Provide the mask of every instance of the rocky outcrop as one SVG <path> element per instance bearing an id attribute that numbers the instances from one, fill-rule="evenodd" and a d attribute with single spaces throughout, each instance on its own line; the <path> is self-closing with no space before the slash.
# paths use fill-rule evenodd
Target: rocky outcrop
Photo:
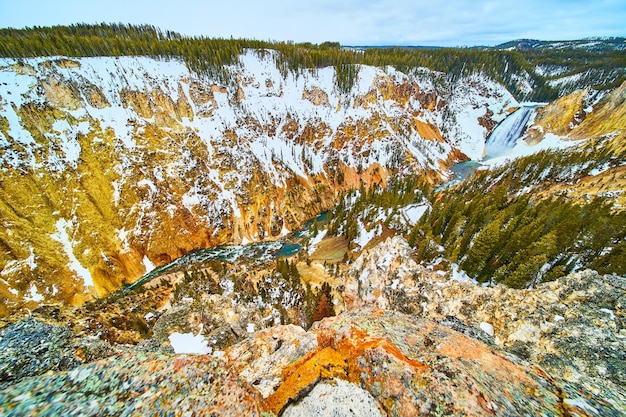
<path id="1" fill-rule="evenodd" d="M 451 278 L 444 274 L 435 273 L 415 264 L 410 258 L 411 249 L 401 237 L 394 237 L 365 252 L 355 262 L 346 277 L 344 299 L 349 310 L 367 304 L 396 310 L 444 323 L 473 336 L 477 329 L 482 329 L 481 339 L 492 342 L 522 358 L 544 367 L 550 374 L 579 384 L 614 402 L 619 408 L 626 409 L 626 388 L 623 382 L 626 378 L 626 312 L 624 308 L 626 297 L 626 278 L 616 275 L 600 275 L 592 271 L 584 271 L 568 275 L 553 282 L 544 283 L 530 289 L 516 290 L 501 286 L 482 286 L 468 279 L 459 282 L 459 273 Z"/>
<path id="2" fill-rule="evenodd" d="M 538 195 L 543 197 L 560 196 L 583 204 L 595 198 L 613 200 L 615 209 L 621 212 L 626 206 L 626 195 L 624 191 L 626 184 L 625 167 L 617 161 L 626 153 L 626 82 L 611 92 L 604 91 L 582 90 L 576 91 L 542 108 L 537 109 L 537 117 L 523 137 L 527 144 L 534 145 L 546 138 L 553 141 L 556 136 L 582 148 L 589 154 L 588 159 L 604 163 L 593 169 L 581 169 L 576 179 L 570 182 L 555 178 L 546 178 L 544 184 L 535 188 Z M 607 156 L 599 156 L 601 153 Z"/>
<path id="3" fill-rule="evenodd" d="M 38 375 L 49 370 L 67 369 L 75 359 L 72 354 L 66 354 L 62 348 L 69 343 L 71 332 L 66 327 L 49 325 L 33 320 L 27 319 L 2 331 L 0 338 L 0 381 L 5 382 L 29 376 Z"/>
<path id="4" fill-rule="evenodd" d="M 97 337 L 75 338 L 73 332 L 66 326 L 49 324 L 29 318 L 4 329 L 0 334 L 0 386 L 7 386 L 26 377 L 37 376 L 49 371 L 67 370 L 88 362 L 118 353 L 120 349 L 113 346 Z"/>
<path id="5" fill-rule="evenodd" d="M 245 288 L 234 292 L 224 283 L 224 292 L 212 293 L 213 272 L 183 291 L 179 271 L 157 278 L 132 291 L 74 309 L 39 308 L 33 317 L 6 327 L 0 334 L 0 414 L 23 415 L 35 409 L 43 415 L 57 415 L 73 410 L 82 415 L 137 414 L 156 409 L 165 414 L 193 411 L 198 415 L 329 415 L 351 415 L 357 411 L 371 415 L 597 415 L 618 416 L 626 407 L 624 381 L 626 280 L 622 277 L 583 271 L 531 289 L 515 290 L 499 286 L 481 286 L 456 273 L 452 276 L 422 268 L 411 260 L 411 247 L 397 235 L 363 251 L 343 275 L 343 287 L 337 289 L 340 315 L 319 321 L 307 332 L 295 324 L 279 325 L 280 317 L 274 317 L 251 300 L 245 302 Z M 202 335 L 209 348 L 204 355 L 174 355 L 172 334 Z M 252 265 L 229 268 L 224 274 L 250 274 Z"/>
<path id="6" fill-rule="evenodd" d="M 404 291 L 405 294 L 410 293 L 409 297 L 416 296 L 414 275 L 423 269 L 411 258 L 411 250 L 402 237 L 397 236 L 387 239 L 384 243 L 364 252 L 352 265 L 348 271 L 344 283 L 343 300 L 348 310 L 366 306 L 373 306 L 383 309 L 395 308 L 405 309 L 410 302 L 407 298 L 401 303 L 397 303 L 392 293 L 396 291 Z M 416 300 L 412 303 L 419 307 L 422 299 L 418 297 L 420 301 Z"/>
<path id="7" fill-rule="evenodd" d="M 314 87 L 310 90 L 304 90 L 302 96 L 302 100 L 308 100 L 316 106 L 324 105 L 329 107 L 330 105 L 327 93 L 318 87 Z"/>
<path id="8" fill-rule="evenodd" d="M 525 139 L 529 144 L 534 144 L 540 141 L 546 134 L 550 133 L 560 136 L 566 136 L 576 140 L 599 137 L 605 135 L 615 135 L 623 138 L 626 127 L 626 81 L 609 93 L 591 91 L 587 89 L 576 91 L 553 102 L 543 108 L 539 108 L 537 116 L 533 124 L 527 131 Z"/>
<path id="9" fill-rule="evenodd" d="M 525 139 L 529 144 L 535 144 L 539 142 L 546 133 L 550 133 L 561 136 L 565 136 L 584 120 L 586 115 L 585 110 L 585 101 L 589 95 L 589 91 L 585 89 L 574 92 L 555 101 L 544 107 L 539 107 L 533 125 L 528 128 L 526 132 Z"/>
<path id="10" fill-rule="evenodd" d="M 285 417 L 307 417 L 326 416 L 330 415 L 335 416 L 365 416 L 380 417 L 384 416 L 378 406 L 378 404 L 371 394 L 357 385 L 336 378 L 331 380 L 323 380 L 316 384 L 310 392 L 296 403 L 291 404 L 286 407 L 281 415 Z"/>
<path id="11" fill-rule="evenodd" d="M 57 416 L 72 413 L 85 416 L 116 415 L 148 415 L 157 411 L 162 414 L 181 415 L 187 414 L 204 415 L 239 415 L 260 416 L 260 408 L 253 392 L 238 382 L 235 375 L 224 372 L 224 363 L 209 357 L 177 357 L 148 353 L 133 353 L 94 362 L 67 372 L 28 379 L 0 391 L 1 409 L 4 415 L 28 415 L 35 410 L 39 416 Z"/>
<path id="12" fill-rule="evenodd" d="M 353 415 L 358 410 L 373 415 L 409 416 L 420 415 L 516 416 L 521 415 L 618 415 L 619 411 L 587 390 L 577 389 L 518 358 L 442 325 L 402 314 L 373 309 L 361 309 L 323 320 L 308 333 L 295 326 L 281 326 L 261 331 L 217 356 L 196 356 L 147 353 L 124 354 L 77 367 L 72 370 L 28 378 L 0 389 L 0 409 L 4 415 L 24 415 L 35 409 L 39 415 L 59 415 L 70 411 L 83 415 L 162 413 L 206 415 L 310 415 Z M 326 392 L 340 403 L 322 397 Z"/>
<path id="13" fill-rule="evenodd" d="M 589 113 L 588 117 L 572 132 L 572 136 L 576 138 L 583 138 L 614 134 L 623 138 L 626 133 L 626 82 L 623 82 L 619 87 L 607 94 L 598 102 L 592 106 L 593 111 Z"/>

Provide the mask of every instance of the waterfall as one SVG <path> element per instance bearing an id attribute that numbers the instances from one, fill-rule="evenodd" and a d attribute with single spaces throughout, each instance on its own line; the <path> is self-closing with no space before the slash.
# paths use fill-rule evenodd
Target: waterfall
<path id="1" fill-rule="evenodd" d="M 531 115 L 536 107 L 522 107 L 511 114 L 498 125 L 492 132 L 486 141 L 485 150 L 485 159 L 502 155 L 507 150 L 513 147 L 518 139 L 524 132 Z"/>

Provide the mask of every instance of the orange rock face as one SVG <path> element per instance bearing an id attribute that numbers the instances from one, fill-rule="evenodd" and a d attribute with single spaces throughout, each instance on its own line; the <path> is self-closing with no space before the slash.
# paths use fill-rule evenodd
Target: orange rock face
<path id="1" fill-rule="evenodd" d="M 313 379 L 311 375 L 345 378 L 369 391 L 388 415 L 427 415 L 431 410 L 442 407 L 452 414 L 475 415 L 495 414 L 512 416 L 516 411 L 515 406 L 534 408 L 526 393 L 534 392 L 541 403 L 534 410 L 558 410 L 559 399 L 556 392 L 548 392 L 535 378 L 543 374 L 540 370 L 521 366 L 506 355 L 466 336 L 428 321 L 415 321 L 406 316 L 383 312 L 379 310 L 362 310 L 322 321 L 314 331 L 318 335 L 319 349 L 303 361 L 294 363 L 290 375 L 309 375 L 309 378 L 294 380 L 288 377 L 277 390 L 282 400 L 289 389 L 292 398 L 298 398 L 300 392 L 305 391 Z"/>
<path id="2" fill-rule="evenodd" d="M 275 389 L 263 393 L 265 410 L 278 415 L 288 405 L 306 396 L 319 381 L 337 378 L 345 380 L 365 389 L 376 399 L 381 410 L 388 415 L 436 415 L 437 411 L 455 415 L 468 415 L 472 416 L 533 414 L 564 415 L 577 409 L 567 404 L 589 404 L 599 408 L 608 406 L 588 393 L 579 392 L 580 397 L 564 399 L 561 385 L 540 369 L 529 365 L 498 349 L 431 321 L 414 319 L 406 315 L 375 309 L 360 309 L 318 322 L 311 331 L 317 338 L 317 345 L 313 349 L 300 352 L 300 356 L 282 369 L 280 380 L 275 382 Z M 255 359 L 245 365 L 230 354 L 239 372 L 255 367 Z M 233 351 L 241 351 L 244 346 L 259 342 L 245 341 Z M 274 333 L 272 337 L 288 340 L 291 336 Z"/>

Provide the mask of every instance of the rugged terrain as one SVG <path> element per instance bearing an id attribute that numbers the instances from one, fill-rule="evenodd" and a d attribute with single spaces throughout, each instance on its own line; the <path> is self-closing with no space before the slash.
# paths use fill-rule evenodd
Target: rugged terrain
<path id="1" fill-rule="evenodd" d="M 359 52 L 334 45 L 293 45 L 231 40 L 186 40 L 175 34 L 152 33 L 155 28 L 115 26 L 79 27 L 2 31 L 0 70 L 0 383 L 0 415 L 287 415 L 594 415 L 626 415 L 626 244 L 625 181 L 626 83 L 619 53 L 603 51 L 616 42 L 528 43 L 501 45 L 518 51 L 367 49 Z M 485 155 L 485 139 L 522 105 L 527 122 L 500 155 Z M 541 106 L 520 102 L 515 97 L 560 97 Z"/>
<path id="2" fill-rule="evenodd" d="M 332 412 L 351 416 L 350 411 L 370 415 L 529 415 L 621 415 L 626 408 L 624 388 L 624 332 L 626 285 L 625 278 L 586 271 L 528 290 L 512 290 L 501 286 L 485 287 L 427 270 L 411 260 L 411 249 L 401 237 L 387 239 L 361 255 L 345 273 L 338 305 L 344 312 L 316 323 L 308 332 L 295 325 L 272 326 L 252 333 L 240 330 L 255 320 L 245 306 L 218 309 L 225 330 L 236 336 L 228 344 L 205 332 L 207 320 L 185 300 L 172 306 L 152 326 L 153 336 L 134 346 L 107 342 L 81 327 L 99 313 L 100 309 L 73 312 L 74 331 L 67 326 L 68 312 L 39 309 L 32 318 L 7 327 L 1 332 L 2 357 L 0 401 L 4 415 L 22 415 L 35 411 L 46 416 L 73 410 L 82 415 L 133 414 L 156 411 L 178 415 L 193 411 L 199 415 L 242 413 L 252 415 L 317 415 Z M 172 355 L 167 337 L 174 330 L 194 335 L 210 347 L 203 355 Z M 165 336 L 156 330 L 168 316 Z M 133 300 L 122 298 L 119 309 Z M 99 335 L 110 329 L 99 327 Z M 224 297 L 234 301 L 235 293 Z"/>
<path id="3" fill-rule="evenodd" d="M 300 228 L 304 221 L 332 207 L 345 190 L 365 184 L 385 183 L 387 176 L 399 170 L 424 173 L 432 182 L 440 178 L 443 169 L 459 159 L 480 157 L 485 136 L 518 103 L 501 85 L 480 75 L 449 83 L 443 74 L 423 69 L 411 75 L 362 66 L 350 94 L 336 88 L 333 67 L 282 76 L 270 56 L 273 52 L 251 51 L 240 57 L 240 64 L 228 68 L 233 84 L 222 85 L 190 72 L 181 62 L 127 57 L 107 58 L 3 60 L 0 66 L 0 141 L 2 148 L 2 191 L 1 272 L 2 315 L 42 300 L 78 303 L 91 296 L 102 296 L 142 276 L 147 271 L 195 249 L 221 244 L 273 239 Z"/>
<path id="4" fill-rule="evenodd" d="M 71 411 L 82 415 L 121 414 L 137 415 L 158 411 L 166 414 L 227 415 L 317 415 L 335 411 L 339 415 L 499 415 L 503 416 L 535 414 L 555 415 L 588 415 L 592 412 L 618 416 L 609 404 L 590 393 L 548 376 L 543 370 L 440 324 L 400 314 L 375 310 L 363 310 L 324 320 L 309 334 L 294 326 L 280 326 L 264 331 L 224 352 L 220 357 L 194 356 L 172 356 L 160 354 L 126 354 L 95 362 L 67 372 L 26 379 L 0 392 L 3 413 L 51 415 Z"/>

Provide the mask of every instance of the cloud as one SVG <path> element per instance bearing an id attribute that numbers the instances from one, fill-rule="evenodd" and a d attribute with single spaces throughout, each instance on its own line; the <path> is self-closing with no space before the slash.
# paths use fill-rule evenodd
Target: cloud
<path id="1" fill-rule="evenodd" d="M 161 0 L 110 0 L 106 2 L 88 2 L 73 0 L 44 1 L 40 0 L 0 0 L 0 27 L 102 22 L 145 23 L 191 35 L 195 35 L 320 42 L 327 40 L 339 41 L 345 44 L 413 44 L 450 46 L 463 45 L 495 44 L 518 38 L 533 38 L 551 40 L 570 39 L 594 36 L 625 36 L 626 6 L 622 0 L 527 0 L 523 1 L 459 0 L 448 0 L 444 2 L 417 0 L 302 0 L 291 4 L 282 0 L 267 0 L 262 2 L 249 0 L 234 0 L 215 2 L 199 0 L 180 0 L 176 2 Z"/>

